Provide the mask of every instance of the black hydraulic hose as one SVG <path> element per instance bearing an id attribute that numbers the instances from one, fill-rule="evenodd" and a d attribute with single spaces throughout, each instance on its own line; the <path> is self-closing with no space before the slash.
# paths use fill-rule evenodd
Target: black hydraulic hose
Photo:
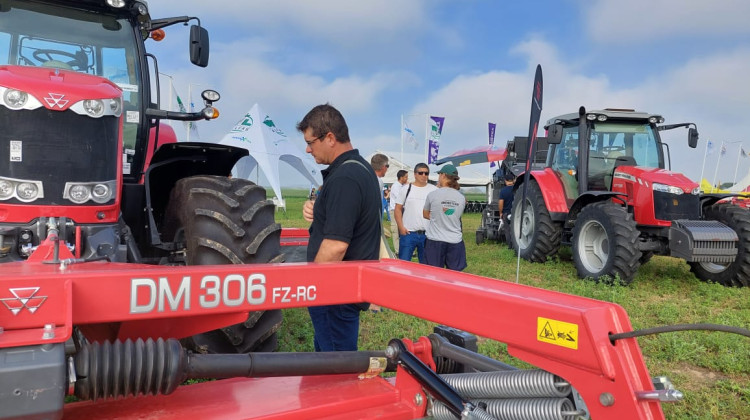
<path id="1" fill-rule="evenodd" d="M 750 338 L 750 330 L 743 328 L 718 324 L 704 323 L 698 323 L 694 324 L 680 324 L 637 330 L 609 335 L 610 341 L 614 344 L 616 340 L 643 336 L 648 335 L 659 334 L 669 332 L 696 330 L 717 331 L 733 333 L 745 336 Z"/>

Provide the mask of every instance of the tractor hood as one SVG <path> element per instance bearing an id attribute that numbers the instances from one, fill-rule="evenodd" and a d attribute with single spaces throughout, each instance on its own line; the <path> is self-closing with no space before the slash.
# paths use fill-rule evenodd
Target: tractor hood
<path id="1" fill-rule="evenodd" d="M 678 188 L 687 194 L 693 193 L 699 186 L 699 184 L 691 180 L 682 174 L 669 171 L 665 169 L 627 166 L 619 166 L 614 173 L 614 177 L 633 181 L 641 184 L 649 188 L 655 183 Z"/>
<path id="2" fill-rule="evenodd" d="M 30 97 L 23 109 L 34 109 L 42 106 L 50 110 L 63 111 L 84 100 L 91 99 L 113 99 L 121 97 L 122 91 L 113 83 L 106 79 L 100 77 L 72 71 L 54 68 L 2 65 L 0 69 L 0 90 L 15 89 L 27 93 Z M 5 104 L 1 100 L 0 104 Z"/>

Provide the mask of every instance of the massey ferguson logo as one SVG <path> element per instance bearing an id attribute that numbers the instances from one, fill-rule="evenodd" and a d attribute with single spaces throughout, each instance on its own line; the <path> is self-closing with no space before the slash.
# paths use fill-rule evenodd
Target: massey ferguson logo
<path id="1" fill-rule="evenodd" d="M 42 305 L 47 298 L 47 296 L 40 296 L 36 295 L 40 288 L 38 287 L 31 287 L 27 288 L 10 288 L 9 291 L 15 297 L 5 298 L 0 298 L 0 300 L 15 316 L 25 308 L 33 313 Z"/>
<path id="2" fill-rule="evenodd" d="M 62 109 L 67 105 L 69 101 L 64 99 L 64 94 L 49 93 L 49 96 L 43 98 L 48 105 L 52 108 L 56 106 Z"/>

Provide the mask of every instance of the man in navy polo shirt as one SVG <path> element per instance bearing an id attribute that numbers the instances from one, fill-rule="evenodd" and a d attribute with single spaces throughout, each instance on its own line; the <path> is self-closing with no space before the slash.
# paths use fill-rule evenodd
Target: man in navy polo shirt
<path id="1" fill-rule="evenodd" d="M 322 173 L 324 182 L 316 199 L 304 203 L 303 213 L 304 219 L 312 223 L 309 230 L 310 235 L 307 251 L 307 260 L 315 263 L 357 260 L 378 260 L 380 244 L 381 197 L 377 178 L 371 166 L 351 144 L 347 125 L 341 113 L 329 104 L 315 106 L 296 126 L 302 134 L 307 145 L 306 151 L 312 155 L 317 163 L 330 165 Z M 359 303 L 312 307 L 308 308 L 314 328 L 314 343 L 316 351 L 357 351 L 360 310 L 366 310 L 368 305 Z"/>

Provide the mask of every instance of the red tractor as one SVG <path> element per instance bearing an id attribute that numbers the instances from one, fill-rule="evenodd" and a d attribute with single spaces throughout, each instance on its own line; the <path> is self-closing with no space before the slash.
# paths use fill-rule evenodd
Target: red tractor
<path id="1" fill-rule="evenodd" d="M 266 199 L 265 189 L 244 180 L 226 178 L 233 166 L 248 151 L 213 144 L 177 143 L 173 129 L 161 120 L 194 120 L 214 118 L 213 102 L 219 99 L 218 92 L 204 91 L 205 109 L 192 114 L 159 110 L 157 59 L 145 51 L 145 42 L 155 30 L 198 19 L 186 17 L 151 19 L 145 1 L 29 1 L 1 0 L 0 5 L 0 179 L 0 263 L 26 260 L 53 231 L 80 262 L 104 259 L 113 262 L 171 265 L 219 264 L 281 261 L 279 242 L 280 226 L 274 222 L 274 205 Z M 193 337 L 192 344 L 207 351 L 250 351 L 258 348 L 275 349 L 275 332 L 281 321 L 280 311 L 254 315 L 243 323 L 230 327 Z M 208 32 L 196 24 L 190 28 L 190 60 L 198 66 L 207 66 L 209 53 Z M 116 336 L 116 329 L 104 335 Z"/>
<path id="2" fill-rule="evenodd" d="M 248 151 L 209 144 L 176 142 L 173 130 L 159 121 L 212 119 L 217 92 L 204 91 L 205 109 L 195 114 L 159 110 L 156 58 L 146 52 L 144 42 L 163 27 L 198 19 L 189 17 L 151 19 L 144 0 L 0 0 L 0 263 L 0 419 L 190 418 L 337 419 L 415 419 L 431 414 L 436 418 L 538 418 L 663 419 L 660 403 L 681 398 L 665 381 L 650 378 L 635 338 L 625 310 L 613 304 L 396 260 L 331 264 L 272 264 L 284 259 L 280 245 L 305 246 L 305 231 L 281 231 L 264 189 L 246 181 L 228 177 L 231 167 Z M 507 343 L 508 353 L 539 368 L 520 370 L 473 352 L 471 336 L 449 328 L 414 342 L 395 338 L 377 352 L 272 353 L 281 309 L 367 301 Z M 190 28 L 190 61 L 204 67 L 208 60 L 208 33 L 198 25 Z M 235 378 L 179 386 L 189 378 Z M 396 377 L 382 377 L 381 372 L 396 369 Z M 74 395 L 79 401 L 65 404 L 66 395 Z"/>
<path id="3" fill-rule="evenodd" d="M 524 259 L 541 263 L 558 251 L 561 244 L 571 245 L 575 266 L 580 277 L 631 282 L 639 266 L 655 255 L 666 255 L 685 259 L 697 277 L 704 281 L 714 281 L 726 286 L 750 286 L 750 212 L 728 201 L 729 194 L 702 194 L 699 185 L 683 175 L 666 169 L 670 149 L 660 140 L 660 131 L 688 126 L 688 146 L 695 148 L 699 138 L 693 123 L 663 125 L 663 116 L 621 109 L 587 111 L 582 106 L 578 113 L 559 116 L 547 122 L 549 150 L 545 169 L 531 171 L 525 207 L 522 214 L 522 187 L 516 190 L 512 220 L 514 245 Z M 518 188 L 524 182 L 519 176 Z"/>

